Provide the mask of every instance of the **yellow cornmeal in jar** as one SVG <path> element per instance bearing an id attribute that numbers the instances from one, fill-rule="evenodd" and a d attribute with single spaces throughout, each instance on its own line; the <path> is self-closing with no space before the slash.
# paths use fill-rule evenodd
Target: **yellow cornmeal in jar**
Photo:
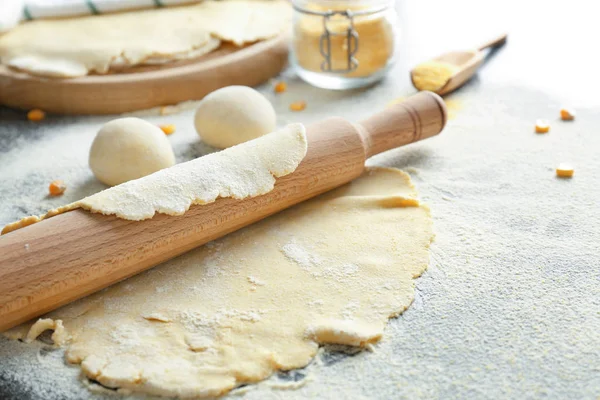
<path id="1" fill-rule="evenodd" d="M 428 61 L 418 65 L 418 66 L 413 69 L 411 75 L 414 86 L 419 90 L 423 90 L 436 91 L 442 88 L 457 71 L 459 69 L 454 65 L 445 62 L 435 61 Z"/>
<path id="2" fill-rule="evenodd" d="M 394 36 L 393 29 L 389 21 L 381 14 L 354 16 L 354 28 L 358 35 L 358 49 L 353 56 L 358 62 L 358 67 L 350 72 L 336 74 L 345 77 L 367 77 L 386 67 L 393 54 L 394 48 Z M 306 70 L 317 72 L 325 72 L 320 68 L 325 59 L 320 50 L 321 35 L 324 33 L 323 16 L 303 15 L 296 24 L 293 45 L 298 64 Z M 331 48 L 331 70 L 344 70 L 348 68 L 348 42 L 345 33 L 350 24 L 345 16 L 333 15 L 328 22 L 327 26 L 330 32 L 343 34 L 330 36 Z M 336 4 L 330 4 L 327 8 L 314 4 L 306 7 L 312 11 L 343 10 L 349 9 L 347 3 L 336 8 Z M 353 10 L 359 10 L 361 7 L 354 7 Z"/>

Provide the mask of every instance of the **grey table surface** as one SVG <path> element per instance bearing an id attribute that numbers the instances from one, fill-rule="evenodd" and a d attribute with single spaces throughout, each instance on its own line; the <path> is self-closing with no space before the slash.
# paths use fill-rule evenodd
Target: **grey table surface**
<path id="1" fill-rule="evenodd" d="M 241 388 L 236 394 L 249 399 L 278 398 L 478 398 L 598 399 L 600 395 L 600 209 L 598 200 L 600 193 L 600 112 L 597 43 L 600 34 L 595 3 L 586 1 L 406 1 L 398 4 L 403 30 L 399 63 L 384 81 L 369 89 L 337 93 L 313 88 L 294 78 L 290 70 L 283 75 L 289 82 L 289 92 L 275 97 L 267 84 L 261 88 L 274 104 L 281 124 L 293 121 L 309 123 L 334 114 L 358 121 L 395 99 L 412 93 L 408 77 L 409 66 L 448 49 L 470 47 L 503 30 L 510 32 L 509 44 L 491 57 L 477 76 L 464 88 L 449 97 L 459 107 L 445 132 L 438 137 L 375 157 L 370 164 L 399 167 L 409 172 L 434 216 L 436 236 L 428 271 L 416 281 L 416 299 L 407 312 L 389 322 L 384 339 L 370 352 L 346 352 L 324 349 L 312 364 L 302 370 L 277 374 L 266 382 Z M 50 117 L 40 125 L 27 122 L 23 112 L 0 108 L 0 225 L 45 210 L 103 189 L 86 166 L 88 148 L 98 128 L 111 117 Z M 42 343 L 27 345 L 1 338 L 0 343 L 0 399 L 54 399 L 113 398 L 110 394 L 91 392 L 81 383 L 78 367 L 64 365 L 61 351 Z M 172 116 L 146 115 L 149 122 L 177 124 L 178 131 L 170 137 L 179 162 L 208 153 L 194 132 L 191 109 Z M 49 180 L 66 179 L 70 188 L 61 200 L 44 196 Z M 553 168 L 563 160 L 577 165 L 574 179 L 556 179 Z M 549 119 L 553 127 L 548 135 L 534 135 L 533 124 L 537 118 Z M 578 110 L 575 122 L 559 122 L 558 111 L 565 104 Z M 290 113 L 286 107 L 293 100 L 306 100 L 309 106 L 303 113 Z M 296 390 L 281 391 L 286 382 L 295 382 Z"/>

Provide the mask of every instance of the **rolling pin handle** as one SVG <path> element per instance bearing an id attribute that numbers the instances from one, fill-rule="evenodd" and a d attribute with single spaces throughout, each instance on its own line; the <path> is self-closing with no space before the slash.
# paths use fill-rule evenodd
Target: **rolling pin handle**
<path id="1" fill-rule="evenodd" d="M 358 128 L 366 144 L 366 154 L 367 158 L 391 149 L 434 136 L 441 132 L 447 121 L 447 112 L 445 104 L 441 97 L 432 92 L 423 91 L 402 102 L 392 106 L 381 112 L 359 123 Z"/>

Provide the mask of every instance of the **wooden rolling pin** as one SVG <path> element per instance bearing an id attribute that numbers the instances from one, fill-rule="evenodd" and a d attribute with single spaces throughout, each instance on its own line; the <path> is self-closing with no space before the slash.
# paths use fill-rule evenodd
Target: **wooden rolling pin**
<path id="1" fill-rule="evenodd" d="M 422 92 L 358 124 L 351 123 L 341 118 L 331 118 L 307 127 L 308 149 L 307 155 L 294 173 L 278 179 L 273 190 L 265 195 L 241 200 L 221 198 L 210 204 L 194 205 L 182 216 L 156 215 L 150 219 L 136 222 L 77 209 L 0 236 L 0 332 L 113 284 L 201 245 L 305 200 L 349 182 L 363 174 L 365 160 L 370 156 L 438 134 L 446 124 L 446 108 L 441 98 L 430 92 Z"/>

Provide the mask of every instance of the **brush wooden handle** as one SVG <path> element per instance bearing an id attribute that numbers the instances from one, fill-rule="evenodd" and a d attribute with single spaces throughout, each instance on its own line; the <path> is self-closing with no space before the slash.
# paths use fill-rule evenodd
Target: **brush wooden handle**
<path id="1" fill-rule="evenodd" d="M 274 190 L 264 195 L 243 200 L 221 198 L 210 204 L 192 206 L 183 216 L 155 215 L 152 219 L 136 222 L 88 212 L 80 209 L 68 212 L 0 236 L 0 332 L 145 270 L 205 243 L 218 238 L 293 205 L 351 181 L 362 174 L 366 157 L 434 135 L 443 129 L 446 119 L 444 102 L 434 93 L 422 92 L 358 124 L 353 124 L 341 118 L 331 118 L 307 127 L 308 147 L 307 155 L 293 174 L 277 179 Z"/>

